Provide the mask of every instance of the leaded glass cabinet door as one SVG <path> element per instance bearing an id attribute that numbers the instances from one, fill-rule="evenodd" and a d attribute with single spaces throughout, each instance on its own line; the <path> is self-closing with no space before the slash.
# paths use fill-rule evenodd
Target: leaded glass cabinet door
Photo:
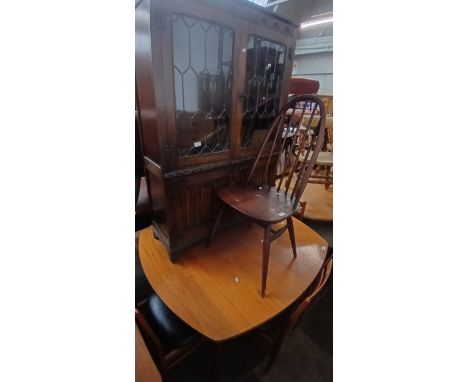
<path id="1" fill-rule="evenodd" d="M 230 153 L 230 134 L 232 114 L 233 65 L 234 47 L 234 31 L 230 26 L 216 23 L 191 14 L 186 14 L 182 12 L 172 12 L 171 17 L 171 33 L 172 65 L 175 105 L 175 124 L 177 147 L 177 152 L 179 163 L 196 163 L 198 158 L 209 155 L 212 160 L 214 155 Z"/>
<path id="2" fill-rule="evenodd" d="M 279 110 L 282 99 L 283 91 L 283 81 L 286 68 L 286 62 L 287 48 L 285 44 L 268 39 L 255 34 L 249 34 L 247 37 L 246 50 L 246 65 L 244 85 L 242 123 L 240 141 L 240 145 L 242 149 L 257 148 L 261 145 L 265 137 L 267 130 L 277 114 Z"/>

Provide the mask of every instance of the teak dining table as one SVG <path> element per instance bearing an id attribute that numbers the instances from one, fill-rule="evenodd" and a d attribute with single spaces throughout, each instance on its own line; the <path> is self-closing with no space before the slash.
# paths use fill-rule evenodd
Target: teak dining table
<path id="1" fill-rule="evenodd" d="M 294 227 L 296 236 L 297 258 L 294 259 L 288 235 L 283 235 L 271 245 L 269 268 L 266 294 L 264 298 L 260 296 L 263 229 L 255 224 L 250 226 L 243 224 L 218 233 L 208 249 L 203 241 L 188 248 L 176 263 L 172 263 L 164 245 L 154 237 L 151 226 L 142 230 L 139 239 L 139 255 L 144 272 L 151 286 L 168 308 L 195 330 L 215 342 L 222 342 L 250 331 L 276 316 L 297 300 L 311 284 L 318 273 L 324 261 L 328 247 L 327 242 L 315 232 L 299 220 L 294 219 Z"/>

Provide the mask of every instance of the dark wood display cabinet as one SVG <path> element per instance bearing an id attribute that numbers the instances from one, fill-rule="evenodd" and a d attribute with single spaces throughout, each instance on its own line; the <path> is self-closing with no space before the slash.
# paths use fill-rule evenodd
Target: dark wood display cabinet
<path id="1" fill-rule="evenodd" d="M 216 189 L 243 180 L 259 149 L 268 128 L 280 108 L 287 101 L 297 30 L 296 25 L 258 6 L 243 0 L 143 0 L 136 3 L 136 82 L 137 106 L 143 146 L 144 163 L 151 203 L 155 234 L 164 243 L 174 260 L 179 252 L 193 243 L 208 237 L 215 217 L 221 205 L 216 196 Z M 239 217 L 233 216 L 225 221 L 232 225 Z"/>

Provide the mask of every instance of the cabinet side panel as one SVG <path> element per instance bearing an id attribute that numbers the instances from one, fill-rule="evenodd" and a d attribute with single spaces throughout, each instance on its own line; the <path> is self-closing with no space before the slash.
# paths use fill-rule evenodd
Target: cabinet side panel
<path id="1" fill-rule="evenodd" d="M 167 237 L 169 236 L 169 232 L 167 210 L 166 197 L 164 189 L 164 184 L 163 180 L 151 172 L 147 171 L 147 175 L 149 180 L 149 194 L 151 199 L 152 213 L 153 221 L 157 224 L 160 229 L 165 235 Z"/>
<path id="2" fill-rule="evenodd" d="M 140 129 L 142 137 L 143 149 L 144 154 L 157 163 L 161 163 L 158 134 L 158 128 L 156 110 L 156 102 L 155 98 L 151 46 L 149 0 L 142 0 L 138 5 L 135 11 L 135 74 L 137 98 L 139 109 L 140 122 L 141 124 Z"/>

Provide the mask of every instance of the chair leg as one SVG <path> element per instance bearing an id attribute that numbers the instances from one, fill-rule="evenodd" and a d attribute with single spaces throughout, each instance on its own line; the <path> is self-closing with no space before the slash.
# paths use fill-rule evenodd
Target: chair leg
<path id="1" fill-rule="evenodd" d="M 211 234 L 207 243 L 207 247 L 208 246 L 210 245 L 218 227 L 222 217 L 224 214 L 226 208 L 226 204 L 225 206 L 224 202 L 218 214 L 214 225 L 212 230 Z"/>
<path id="2" fill-rule="evenodd" d="M 294 230 L 293 222 L 292 217 L 288 217 L 287 220 L 288 231 L 289 233 L 291 244 L 293 251 L 294 258 L 297 258 L 296 245 Z"/>
<path id="3" fill-rule="evenodd" d="M 276 359 L 279 352 L 280 346 L 276 347 L 269 357 L 268 363 L 263 371 L 263 374 L 266 374 L 270 370 Z"/>
<path id="4" fill-rule="evenodd" d="M 325 177 L 326 175 L 325 182 L 325 189 L 328 190 L 330 186 L 330 166 L 326 166 L 325 169 Z"/>
<path id="5" fill-rule="evenodd" d="M 261 296 L 264 297 L 265 295 L 266 284 L 267 278 L 269 258 L 270 247 L 271 237 L 271 224 L 267 224 L 264 231 L 263 250 L 262 273 L 262 277 Z"/>
<path id="6" fill-rule="evenodd" d="M 222 355 L 221 344 L 219 343 L 212 343 L 213 355 L 211 374 L 211 380 L 215 382 L 221 381 L 220 380 L 221 373 L 222 359 Z"/>

